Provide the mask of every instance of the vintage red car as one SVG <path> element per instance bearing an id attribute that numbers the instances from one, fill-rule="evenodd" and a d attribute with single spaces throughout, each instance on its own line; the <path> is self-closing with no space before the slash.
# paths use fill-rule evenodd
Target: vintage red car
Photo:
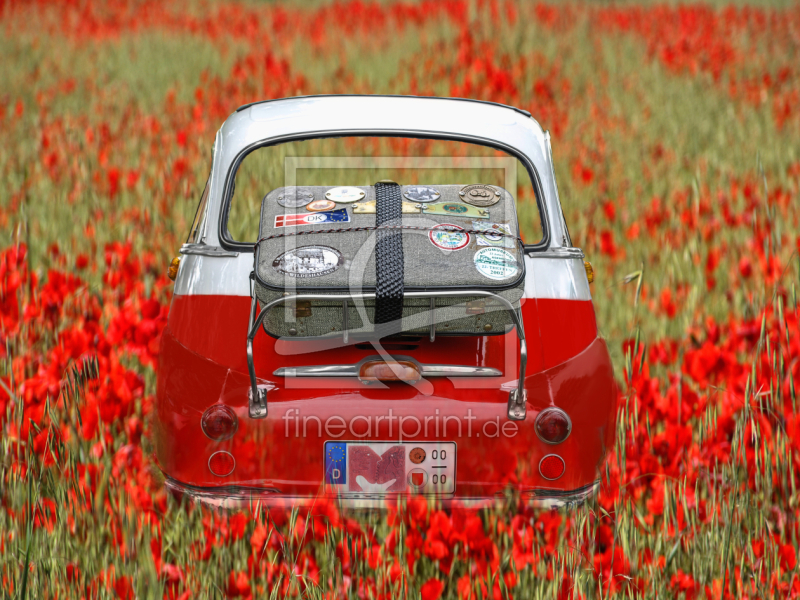
<path id="1" fill-rule="evenodd" d="M 598 334 L 590 290 L 592 271 L 581 250 L 572 246 L 557 193 L 549 136 L 527 112 L 499 104 L 452 98 L 377 96 L 317 96 L 273 100 L 242 106 L 225 122 L 215 138 L 211 171 L 187 242 L 172 266 L 176 286 L 159 356 L 155 456 L 170 489 L 217 505 L 307 503 L 324 496 L 352 506 L 382 506 L 408 494 L 423 494 L 447 504 L 482 505 L 505 497 L 510 491 L 539 506 L 561 506 L 583 501 L 598 488 L 600 467 L 613 440 L 617 393 L 607 347 Z"/>

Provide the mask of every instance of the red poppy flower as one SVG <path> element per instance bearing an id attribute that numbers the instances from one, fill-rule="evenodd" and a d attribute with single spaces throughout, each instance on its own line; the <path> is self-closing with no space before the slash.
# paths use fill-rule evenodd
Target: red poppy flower
<path id="1" fill-rule="evenodd" d="M 794 570 L 797 564 L 797 549 L 791 544 L 786 543 L 780 547 L 779 552 L 781 568 L 785 571 L 790 571 Z"/>
<path id="2" fill-rule="evenodd" d="M 228 597 L 251 597 L 251 589 L 249 580 L 246 574 L 240 571 L 241 572 L 231 572 L 229 576 L 226 592 Z"/>
<path id="3" fill-rule="evenodd" d="M 420 587 L 420 592 L 422 600 L 438 600 L 441 596 L 444 589 L 444 584 L 437 579 L 430 579 Z"/>

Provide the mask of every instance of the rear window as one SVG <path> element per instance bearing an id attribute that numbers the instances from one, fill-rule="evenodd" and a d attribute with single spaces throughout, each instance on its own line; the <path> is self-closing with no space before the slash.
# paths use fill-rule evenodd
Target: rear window
<path id="1" fill-rule="evenodd" d="M 519 159 L 496 149 L 476 144 L 449 140 L 391 137 L 364 137 L 324 138 L 290 142 L 255 149 L 242 160 L 234 176 L 234 189 L 223 226 L 229 241 L 251 244 L 258 241 L 263 203 L 279 203 L 286 214 L 306 215 L 317 212 L 353 211 L 352 205 L 359 201 L 353 188 L 367 188 L 382 180 L 392 180 L 403 187 L 404 215 L 413 223 L 414 211 L 447 209 L 446 203 L 463 205 L 451 210 L 464 212 L 464 222 L 471 216 L 482 222 L 492 223 L 493 204 L 502 193 L 512 195 L 516 209 L 520 236 L 525 244 L 536 244 L 543 239 L 543 226 L 535 190 L 528 171 Z"/>

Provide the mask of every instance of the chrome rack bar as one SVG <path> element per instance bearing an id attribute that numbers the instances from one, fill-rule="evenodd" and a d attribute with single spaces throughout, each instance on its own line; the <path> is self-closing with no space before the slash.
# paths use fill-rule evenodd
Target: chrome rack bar
<path id="1" fill-rule="evenodd" d="M 251 386 L 249 393 L 249 417 L 256 419 L 264 418 L 268 415 L 267 402 L 267 389 L 258 389 L 253 359 L 253 348 L 252 337 L 248 334 L 247 347 L 247 360 Z M 256 294 L 252 294 L 251 308 L 249 318 L 248 331 L 253 330 L 257 303 Z M 263 320 L 263 318 L 260 314 L 258 319 Z"/>
<path id="2" fill-rule="evenodd" d="M 343 308 L 343 343 L 346 345 L 349 341 L 349 314 L 348 299 L 344 299 L 342 304 Z"/>
<path id="3" fill-rule="evenodd" d="M 527 359 L 527 352 L 524 329 L 521 314 L 507 299 L 494 293 L 480 290 L 458 290 L 456 291 L 426 292 L 406 292 L 403 297 L 412 298 L 426 298 L 449 297 L 460 298 L 479 297 L 496 300 L 503 304 L 513 320 L 519 341 L 520 355 L 520 366 L 517 388 L 509 392 L 507 411 L 510 420 L 524 420 L 526 416 L 526 393 L 524 389 L 524 382 Z M 273 308 L 286 302 L 307 301 L 323 301 L 331 299 L 330 295 L 307 293 L 281 297 L 268 303 L 262 307 L 255 317 L 257 301 L 250 285 L 252 299 L 247 340 L 247 363 L 251 382 L 250 399 L 250 418 L 263 418 L 267 416 L 267 390 L 258 388 L 253 360 L 253 341 L 267 313 Z M 349 294 L 343 302 L 343 307 L 350 301 L 374 299 L 375 293 Z"/>
<path id="4" fill-rule="evenodd" d="M 431 296 L 430 301 L 430 331 L 429 336 L 430 342 L 435 342 L 436 326 L 434 313 L 436 305 L 436 298 Z"/>

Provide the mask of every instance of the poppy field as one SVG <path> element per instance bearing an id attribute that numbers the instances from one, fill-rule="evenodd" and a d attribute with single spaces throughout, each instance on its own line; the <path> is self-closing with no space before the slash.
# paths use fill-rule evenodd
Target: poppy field
<path id="1" fill-rule="evenodd" d="M 317 0 L 301 3 L 198 0 L 180 5 L 156 0 L 0 1 L 0 438 L 0 588 L 3 598 L 83 599 L 320 598 L 498 599 L 603 598 L 800 598 L 800 306 L 800 8 L 795 4 L 530 3 L 507 0 Z M 602 470 L 600 494 L 580 507 L 558 511 L 534 510 L 512 495 L 494 509 L 445 511 L 419 497 L 381 512 L 345 514 L 323 501 L 311 509 L 218 511 L 175 499 L 165 491 L 150 443 L 160 335 L 167 325 L 172 289 L 166 270 L 187 236 L 210 166 L 214 133 L 236 107 L 254 100 L 322 93 L 439 95 L 483 99 L 525 108 L 551 133 L 559 192 L 572 239 L 594 266 L 593 296 L 599 328 L 611 351 L 620 392 L 615 445 Z"/>

